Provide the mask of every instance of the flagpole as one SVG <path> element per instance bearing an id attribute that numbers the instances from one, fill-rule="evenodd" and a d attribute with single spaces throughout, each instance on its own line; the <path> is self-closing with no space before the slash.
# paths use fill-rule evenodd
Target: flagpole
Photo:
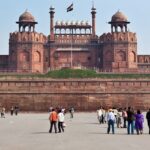
<path id="1" fill-rule="evenodd" d="M 73 29 L 72 24 L 70 30 L 71 28 L 71 35 L 70 33 L 71 37 L 71 46 L 70 59 L 71 59 L 70 62 L 70 66 L 72 69 L 73 65 L 73 55 L 72 50 L 73 52 Z M 67 8 L 67 12 L 69 12 L 73 10 L 73 1 L 72 4 Z"/>
<path id="2" fill-rule="evenodd" d="M 71 28 L 71 69 L 73 65 L 73 61 L 72 63 L 73 59 L 72 51 L 73 49 L 73 28 Z"/>

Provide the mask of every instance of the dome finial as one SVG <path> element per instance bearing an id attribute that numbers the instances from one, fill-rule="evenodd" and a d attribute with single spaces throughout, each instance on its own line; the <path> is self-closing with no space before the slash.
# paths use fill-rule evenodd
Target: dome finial
<path id="1" fill-rule="evenodd" d="M 94 0 L 92 2 L 92 8 L 94 8 Z"/>
<path id="2" fill-rule="evenodd" d="M 50 10 L 53 11 L 55 10 L 54 6 L 51 5 Z"/>
<path id="3" fill-rule="evenodd" d="M 92 10 L 96 10 L 94 0 L 92 0 Z"/>

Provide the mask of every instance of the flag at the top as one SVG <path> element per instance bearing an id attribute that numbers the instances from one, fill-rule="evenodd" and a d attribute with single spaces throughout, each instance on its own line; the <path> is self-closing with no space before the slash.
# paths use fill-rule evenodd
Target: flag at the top
<path id="1" fill-rule="evenodd" d="M 67 8 L 67 12 L 74 10 L 73 9 L 73 3 Z"/>

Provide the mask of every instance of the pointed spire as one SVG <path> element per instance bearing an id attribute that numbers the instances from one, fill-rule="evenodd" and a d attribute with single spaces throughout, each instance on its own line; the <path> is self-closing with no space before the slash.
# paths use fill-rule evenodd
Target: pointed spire
<path id="1" fill-rule="evenodd" d="M 92 11 L 95 12 L 96 12 L 95 3 L 94 5 L 94 0 L 92 2 Z"/>
<path id="2" fill-rule="evenodd" d="M 92 2 L 92 8 L 96 8 L 94 6 L 94 0 Z"/>

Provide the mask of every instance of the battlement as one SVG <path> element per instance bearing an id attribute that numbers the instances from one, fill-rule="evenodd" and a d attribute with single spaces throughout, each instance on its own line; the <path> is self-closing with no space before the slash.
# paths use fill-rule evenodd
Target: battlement
<path id="1" fill-rule="evenodd" d="M 44 34 L 35 32 L 12 32 L 14 33 L 10 33 L 10 37 L 9 41 L 12 42 L 33 42 L 46 43 L 47 42 L 47 38 Z"/>
<path id="2" fill-rule="evenodd" d="M 101 37 L 100 35 L 99 41 L 102 42 L 112 42 L 110 41 L 116 42 L 114 41 L 119 42 L 117 41 L 122 42 L 137 42 L 136 33 L 130 32 L 115 32 L 111 33 L 104 33 Z"/>
<path id="3" fill-rule="evenodd" d="M 91 35 L 55 35 L 55 42 L 58 43 L 69 43 L 73 42 L 74 43 L 78 43 L 82 44 L 89 43 L 91 39 Z"/>
<path id="4" fill-rule="evenodd" d="M 72 22 L 68 21 L 56 21 L 55 26 L 57 28 L 73 28 L 71 27 L 76 28 L 91 28 L 91 26 L 88 21 L 70 21 Z"/>

